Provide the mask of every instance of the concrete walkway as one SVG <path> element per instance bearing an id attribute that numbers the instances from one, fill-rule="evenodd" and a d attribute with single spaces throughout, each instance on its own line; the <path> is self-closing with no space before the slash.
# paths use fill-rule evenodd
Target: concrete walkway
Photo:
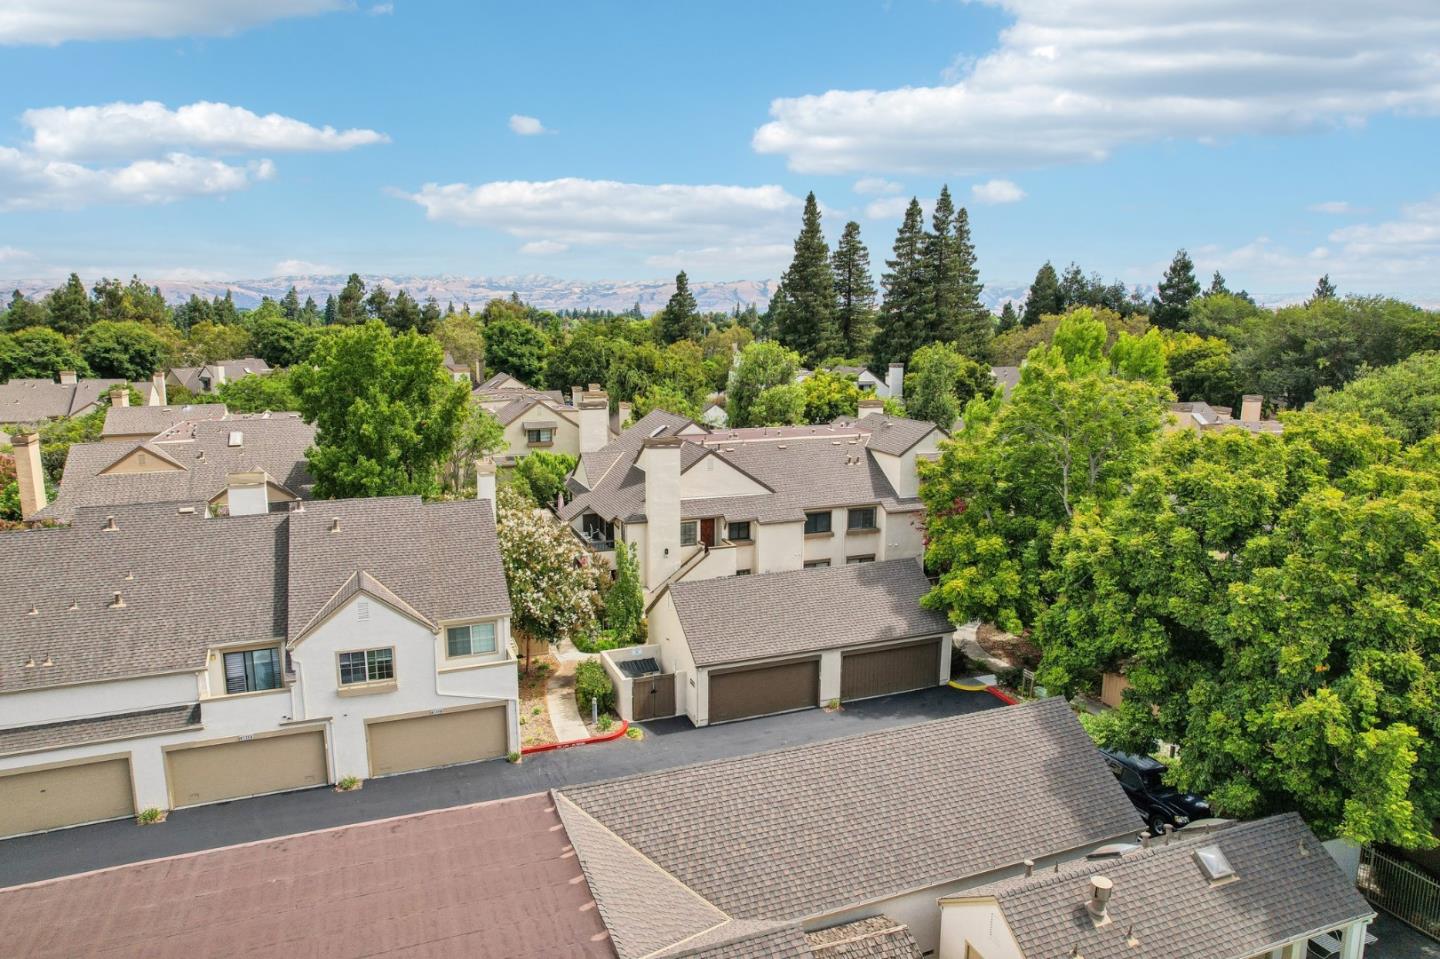
<path id="1" fill-rule="evenodd" d="M 589 657 L 579 651 L 567 640 L 553 645 L 552 652 L 559 666 L 546 681 L 546 704 L 551 724 L 558 741 L 564 742 L 579 739 L 589 738 L 590 734 L 580 715 L 575 697 L 575 669 L 579 662 Z"/>
<path id="2" fill-rule="evenodd" d="M 164 824 L 142 827 L 127 819 L 0 841 L 0 888 L 72 873 L 359 822 L 538 792 L 553 788 L 761 752 L 1001 707 L 993 695 L 937 688 L 854 703 L 835 713 L 817 709 L 696 729 L 683 718 L 645 722 L 642 742 L 628 739 L 532 755 L 515 765 L 496 760 L 368 780 L 362 789 L 346 793 L 319 788 L 174 811 Z"/>

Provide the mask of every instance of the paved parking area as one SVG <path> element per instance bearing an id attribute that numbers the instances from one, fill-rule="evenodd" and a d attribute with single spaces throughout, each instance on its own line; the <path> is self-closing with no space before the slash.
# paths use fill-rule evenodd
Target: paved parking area
<path id="1" fill-rule="evenodd" d="M 1369 931 L 1377 937 L 1377 941 L 1365 950 L 1366 959 L 1440 959 L 1440 943 L 1414 930 L 1385 913 L 1380 911 Z"/>
<path id="2" fill-rule="evenodd" d="M 0 841 L 0 887 L 106 867 L 359 822 L 537 792 L 558 787 L 744 755 L 1001 707 L 994 696 L 941 687 L 851 704 L 835 714 L 818 709 L 697 729 L 683 718 L 644 723 L 644 741 L 624 740 L 531 755 L 518 765 L 495 761 L 371 780 L 359 791 L 339 794 L 328 788 L 254 798 L 173 812 L 164 824 L 140 828 L 128 819 Z"/>

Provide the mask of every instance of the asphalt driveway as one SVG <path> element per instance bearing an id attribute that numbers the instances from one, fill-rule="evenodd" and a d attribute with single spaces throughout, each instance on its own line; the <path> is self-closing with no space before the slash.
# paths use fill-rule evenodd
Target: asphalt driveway
<path id="1" fill-rule="evenodd" d="M 627 739 L 527 756 L 519 766 L 497 761 L 445 768 L 368 781 L 360 791 L 342 794 L 326 788 L 241 800 L 173 812 L 164 824 L 140 828 L 128 819 L 0 841 L 0 887 L 112 866 L 297 833 L 531 793 L 559 787 L 772 750 L 1000 707 L 1002 702 L 985 692 L 971 693 L 940 687 L 850 704 L 836 714 L 817 709 L 697 729 L 681 718 L 642 723 L 647 736 L 640 742 Z"/>

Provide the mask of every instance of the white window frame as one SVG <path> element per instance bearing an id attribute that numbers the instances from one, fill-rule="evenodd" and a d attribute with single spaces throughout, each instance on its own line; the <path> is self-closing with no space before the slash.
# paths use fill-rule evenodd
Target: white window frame
<path id="1" fill-rule="evenodd" d="M 337 678 L 340 688 L 352 688 L 369 685 L 389 684 L 396 683 L 395 646 L 337 651 Z M 365 679 L 345 680 L 345 656 L 360 655 L 364 657 Z M 380 665 L 383 661 L 379 654 L 387 654 L 390 676 L 376 676 Z"/>
<path id="2" fill-rule="evenodd" d="M 445 650 L 447 659 L 492 655 L 498 651 L 498 629 L 495 621 L 482 621 L 473 623 L 447 626 L 445 632 Z M 475 630 L 489 627 L 489 649 L 475 649 Z M 466 634 L 467 652 L 455 652 L 452 643 L 452 635 L 463 630 Z"/>
<path id="3" fill-rule="evenodd" d="M 697 545 L 699 541 L 699 524 L 698 520 L 690 520 L 688 521 L 682 521 L 680 525 L 680 546 L 685 547 Z"/>

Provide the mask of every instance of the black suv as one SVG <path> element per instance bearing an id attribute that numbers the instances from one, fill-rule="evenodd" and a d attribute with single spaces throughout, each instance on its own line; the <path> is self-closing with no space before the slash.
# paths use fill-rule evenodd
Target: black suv
<path id="1" fill-rule="evenodd" d="M 1166 767 L 1154 759 L 1101 748 L 1101 754 L 1132 802 L 1143 815 L 1152 834 L 1161 835 L 1164 826 L 1182 827 L 1193 821 L 1211 817 L 1210 805 L 1198 796 L 1181 793 L 1161 781 Z"/>

